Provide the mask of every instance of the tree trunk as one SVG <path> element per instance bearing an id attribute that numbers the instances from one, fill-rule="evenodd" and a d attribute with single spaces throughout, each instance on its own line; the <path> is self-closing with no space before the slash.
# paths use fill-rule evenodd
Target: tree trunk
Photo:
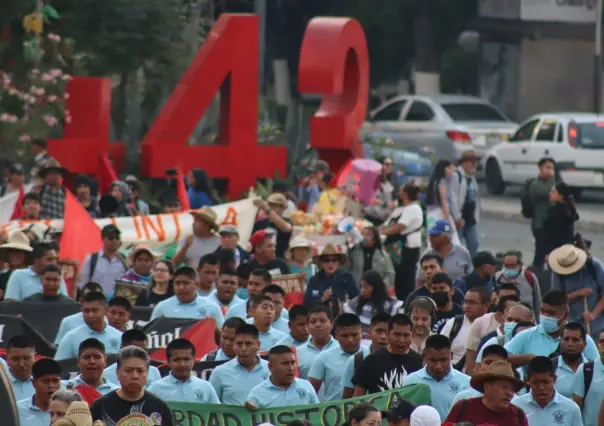
<path id="1" fill-rule="evenodd" d="M 415 69 L 414 74 L 415 92 L 419 94 L 439 93 L 440 89 L 439 63 L 436 32 L 438 31 L 436 8 L 433 0 L 413 0 L 414 20 Z"/>

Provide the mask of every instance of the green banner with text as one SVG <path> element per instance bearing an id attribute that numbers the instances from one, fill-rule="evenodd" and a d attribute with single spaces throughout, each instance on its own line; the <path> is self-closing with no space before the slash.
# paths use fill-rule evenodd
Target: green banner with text
<path id="1" fill-rule="evenodd" d="M 396 406 L 401 399 L 406 399 L 416 404 L 431 404 L 430 388 L 423 384 L 413 384 L 397 389 L 347 400 L 343 400 L 310 405 L 290 406 L 262 409 L 255 411 L 250 411 L 244 407 L 229 405 L 168 402 L 173 414 L 175 426 L 254 426 L 264 423 L 268 423 L 278 426 L 282 426 L 295 419 L 305 419 L 317 426 L 340 426 L 344 421 L 349 410 L 358 402 L 369 402 L 382 410 L 388 410 Z"/>

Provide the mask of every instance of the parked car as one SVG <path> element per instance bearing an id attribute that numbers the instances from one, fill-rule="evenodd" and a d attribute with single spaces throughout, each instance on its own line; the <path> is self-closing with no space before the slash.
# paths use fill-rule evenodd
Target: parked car
<path id="1" fill-rule="evenodd" d="M 492 194 L 502 194 L 508 184 L 521 185 L 538 174 L 537 164 L 541 158 L 550 157 L 556 161 L 560 177 L 575 190 L 578 197 L 583 189 L 604 189 L 604 116 L 590 113 L 570 113 L 551 113 L 535 115 L 522 122 L 515 134 L 508 140 L 492 148 L 483 160 L 486 173 L 487 190 Z"/>
<path id="2" fill-rule="evenodd" d="M 391 99 L 370 113 L 369 118 L 364 124 L 363 129 L 365 134 L 371 135 L 375 132 L 379 132 L 393 139 L 395 145 L 407 148 L 412 147 L 420 148 L 428 147 L 434 150 L 436 159 L 458 160 L 462 152 L 472 149 L 481 157 L 492 147 L 509 138 L 517 128 L 517 124 L 513 122 L 494 106 L 489 103 L 474 97 L 458 95 L 403 95 Z"/>
<path id="3" fill-rule="evenodd" d="M 379 160 L 378 156 L 386 156 L 392 158 L 393 162 L 393 170 L 396 174 L 399 184 L 404 184 L 412 180 L 427 183 L 432 172 L 433 164 L 431 160 L 417 153 L 394 146 L 390 147 L 386 146 L 376 146 L 370 143 L 364 143 L 363 145 L 366 158 Z"/>

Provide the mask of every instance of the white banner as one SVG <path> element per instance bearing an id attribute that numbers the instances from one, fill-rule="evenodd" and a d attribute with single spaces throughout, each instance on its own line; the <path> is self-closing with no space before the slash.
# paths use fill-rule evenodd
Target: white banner
<path id="1" fill-rule="evenodd" d="M 597 10 L 596 6 L 597 0 L 522 0 L 520 14 L 521 20 L 527 21 L 564 22 L 571 23 L 596 23 Z"/>
<path id="2" fill-rule="evenodd" d="M 124 248 L 139 244 L 146 244 L 155 250 L 159 250 L 178 241 L 182 238 L 192 234 L 193 216 L 187 212 L 182 213 L 100 219 L 94 219 L 100 231 L 104 226 L 112 223 L 120 229 Z M 237 226 L 240 236 L 241 245 L 245 247 L 249 241 L 258 209 L 253 204 L 252 199 L 247 199 L 211 207 L 217 215 L 217 224 L 231 224 Z M 0 227 L 0 229 L 10 233 L 16 230 L 29 229 L 42 239 L 47 235 L 49 228 L 63 230 L 63 220 L 42 220 L 40 221 L 12 221 Z M 81 238 L 87 238 L 84 234 Z"/>
<path id="3" fill-rule="evenodd" d="M 4 224 L 10 221 L 16 204 L 19 198 L 19 192 L 14 192 L 3 196 L 0 200 L 0 224 Z M 33 184 L 25 185 L 24 192 L 27 193 L 33 188 Z"/>

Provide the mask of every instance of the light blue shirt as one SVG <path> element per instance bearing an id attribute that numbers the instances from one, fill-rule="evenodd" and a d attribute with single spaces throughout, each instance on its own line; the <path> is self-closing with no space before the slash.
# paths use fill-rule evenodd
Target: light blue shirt
<path id="1" fill-rule="evenodd" d="M 424 368 L 408 375 L 405 381 L 405 385 L 420 383 L 428 385 L 431 390 L 431 404 L 438 412 L 442 420 L 446 419 L 455 398 L 460 392 L 470 387 L 470 377 L 452 368 L 449 372 L 442 380 L 438 381 L 428 374 L 426 365 Z"/>
<path id="2" fill-rule="evenodd" d="M 292 346 L 298 348 L 309 341 L 309 338 L 305 341 L 299 341 L 294 338 L 290 333 L 287 333 L 287 335 L 279 341 L 278 340 L 277 345 L 281 345 Z"/>
<path id="3" fill-rule="evenodd" d="M 103 373 L 103 377 L 109 382 L 119 387 L 121 385 L 117 376 L 117 362 L 105 368 Z M 149 366 L 148 376 L 147 383 L 144 389 L 148 389 L 151 384 L 161 379 L 161 374 L 157 367 L 153 366 Z"/>
<path id="4" fill-rule="evenodd" d="M 222 328 L 224 322 L 224 318 L 220 306 L 206 297 L 197 296 L 196 299 L 188 303 L 181 303 L 176 296 L 173 296 L 157 304 L 152 313 L 151 320 L 163 316 L 170 318 L 205 319 L 211 317 L 215 319 L 217 327 Z"/>
<path id="5" fill-rule="evenodd" d="M 322 352 L 317 355 L 311 366 L 308 377 L 312 379 L 321 380 L 325 396 L 321 401 L 332 401 L 341 400 L 343 392 L 343 377 L 347 360 L 355 354 L 346 353 L 338 344 L 338 346 Z M 369 348 L 362 345 L 359 349 L 366 357 L 369 353 Z"/>
<path id="6" fill-rule="evenodd" d="M 581 416 L 581 410 L 575 402 L 555 392 L 553 399 L 545 408 L 541 408 L 534 399 L 532 391 L 522 396 L 513 399 L 512 403 L 524 411 L 528 420 L 528 426 L 583 426 L 583 422 Z"/>
<path id="7" fill-rule="evenodd" d="M 485 395 L 483 393 L 478 391 L 471 387 L 468 387 L 468 388 L 458 393 L 456 397 L 455 397 L 451 406 L 452 407 L 458 402 L 464 400 L 465 400 L 482 397 Z"/>
<path id="8" fill-rule="evenodd" d="M 548 356 L 557 350 L 560 342 L 560 337 L 555 339 L 545 332 L 541 324 L 534 327 L 522 331 L 515 336 L 510 342 L 504 346 L 510 355 L 516 355 L 533 354 L 537 356 Z M 591 361 L 600 357 L 596 346 L 592 338 L 588 334 L 587 339 L 587 345 L 584 351 L 584 355 Z"/>
<path id="9" fill-rule="evenodd" d="M 233 317 L 237 317 L 241 318 L 245 320 L 248 319 L 247 312 L 247 301 L 243 300 L 238 304 L 232 305 L 228 310 L 225 317 L 225 320 Z M 289 320 L 289 315 L 287 309 L 283 308 L 279 317 L 287 321 Z"/>
<path id="10" fill-rule="evenodd" d="M 20 421 L 20 424 L 26 426 L 49 426 L 51 418 L 50 411 L 43 411 L 33 404 L 33 396 L 28 398 L 21 400 L 17 402 L 17 408 Z"/>
<path id="11" fill-rule="evenodd" d="M 271 326 L 272 328 L 285 334 L 289 334 L 290 331 L 288 321 L 283 319 L 282 316 L 275 321 L 273 322 Z M 249 324 L 254 324 L 254 318 L 249 318 L 245 321 Z"/>
<path id="12" fill-rule="evenodd" d="M 278 387 L 273 384 L 270 378 L 265 380 L 251 390 L 245 402 L 249 402 L 258 408 L 278 407 L 299 405 L 318 404 L 319 400 L 315 391 L 311 383 L 303 379 L 295 378 L 290 387 L 286 390 Z"/>
<path id="13" fill-rule="evenodd" d="M 43 288 L 39 275 L 31 267 L 15 270 L 11 275 L 7 283 L 5 296 L 5 300 L 12 299 L 20 301 L 31 295 L 42 292 Z M 67 297 L 68 295 L 65 282 L 62 279 L 59 292 Z"/>
<path id="14" fill-rule="evenodd" d="M 267 332 L 259 332 L 260 347 L 260 351 L 268 351 L 275 346 L 276 346 L 277 342 L 286 337 L 286 334 L 282 332 L 277 330 L 271 326 Z"/>
<path id="15" fill-rule="evenodd" d="M 5 358 L 0 357 L 0 367 L 4 368 L 4 371 L 8 373 L 9 371 L 8 365 L 7 365 L 5 360 L 3 359 Z"/>
<path id="16" fill-rule="evenodd" d="M 54 344 L 58 345 L 67 332 L 86 324 L 85 323 L 82 311 L 68 316 L 62 319 Z M 105 318 L 105 323 L 108 324 L 107 318 Z"/>
<path id="17" fill-rule="evenodd" d="M 107 380 L 107 379 L 103 374 L 103 383 L 96 389 L 101 395 L 105 395 L 121 387 Z M 89 386 L 82 378 L 80 374 L 70 380 L 66 380 L 62 382 L 64 386 L 71 386 L 75 388 L 76 386 L 83 385 Z"/>
<path id="18" fill-rule="evenodd" d="M 574 379 L 575 373 L 564 361 L 561 355 L 558 359 L 558 365 L 556 371 L 556 377 L 555 388 L 558 393 L 567 398 L 572 399 L 573 394 L 572 387 Z M 583 363 L 587 362 L 587 358 L 583 357 Z"/>
<path id="19" fill-rule="evenodd" d="M 185 383 L 176 378 L 171 374 L 153 383 L 147 390 L 161 399 L 165 401 L 172 401 L 197 403 L 220 404 L 220 401 L 214 389 L 210 383 L 192 375 Z"/>
<path id="20" fill-rule="evenodd" d="M 239 298 L 236 294 L 231 301 L 231 302 L 226 305 L 223 304 L 219 299 L 217 295 L 217 291 L 215 288 L 209 295 L 205 296 L 207 299 L 212 301 L 216 303 L 219 307 L 223 308 L 223 307 L 228 309 L 229 308 L 235 305 L 243 302 L 243 299 Z"/>
<path id="21" fill-rule="evenodd" d="M 599 357 L 594 362 L 594 368 L 592 381 L 587 396 L 585 396 L 584 377 L 584 363 L 579 367 L 574 377 L 572 388 L 572 393 L 578 396 L 584 398 L 583 405 L 583 421 L 586 426 L 598 426 L 598 417 L 602 400 L 604 399 L 604 375 L 604 366 Z"/>
<path id="22" fill-rule="evenodd" d="M 31 398 L 35 393 L 35 389 L 33 386 L 33 381 L 31 376 L 25 381 L 15 378 L 6 364 L 6 369 L 7 375 L 13 391 L 15 397 L 15 401 L 19 401 Z"/>
<path id="23" fill-rule="evenodd" d="M 343 388 L 355 389 L 355 385 L 351 382 L 354 376 L 355 370 L 355 357 L 350 357 L 347 361 L 342 380 L 342 384 Z M 369 354 L 363 353 L 363 360 Z M 369 347 L 369 353 L 371 353 L 371 347 Z"/>
<path id="24" fill-rule="evenodd" d="M 238 359 L 231 360 L 217 367 L 213 370 L 209 381 L 215 390 L 218 397 L 223 404 L 236 405 L 240 406 L 244 404 L 251 390 L 270 377 L 270 371 L 268 367 L 268 361 L 258 358 L 258 362 L 252 371 L 250 371 L 239 363 Z"/>
<path id="25" fill-rule="evenodd" d="M 216 361 L 228 361 L 232 359 L 228 357 L 221 348 L 219 348 L 216 354 L 215 362 Z M 204 357 L 200 360 L 203 361 L 207 361 L 208 354 L 204 355 Z"/>
<path id="26" fill-rule="evenodd" d="M 484 349 L 489 346 L 496 345 L 500 344 L 499 343 L 499 335 L 498 335 L 487 340 L 478 353 L 477 357 L 476 358 L 476 363 L 481 363 Z M 510 340 L 506 337 L 508 336 L 504 336 L 504 347 Z"/>
<path id="27" fill-rule="evenodd" d="M 326 351 L 337 346 L 339 347 L 339 342 L 335 339 L 332 336 L 330 340 L 322 350 L 318 349 L 312 342 L 312 337 L 305 343 L 298 347 L 297 354 L 299 374 L 300 377 L 306 379 L 308 378 L 308 374 L 313 362 L 317 355 L 323 351 Z"/>
<path id="28" fill-rule="evenodd" d="M 78 358 L 79 347 L 80 343 L 89 338 L 95 338 L 104 344 L 106 353 L 119 353 L 121 341 L 122 332 L 107 324 L 104 330 L 99 333 L 93 330 L 85 324 L 84 325 L 72 330 L 67 333 L 60 343 L 57 351 L 55 355 L 55 360 L 61 360 L 74 358 Z"/>

